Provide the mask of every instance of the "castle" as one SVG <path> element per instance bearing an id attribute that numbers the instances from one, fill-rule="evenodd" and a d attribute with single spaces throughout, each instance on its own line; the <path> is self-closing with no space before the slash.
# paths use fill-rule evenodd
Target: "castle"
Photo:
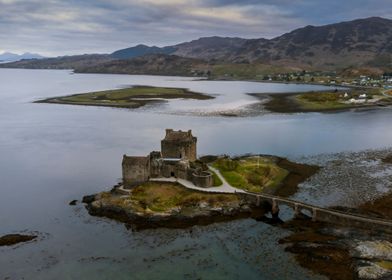
<path id="1" fill-rule="evenodd" d="M 131 187 L 146 182 L 152 178 L 170 178 L 172 177 L 187 180 L 197 186 L 206 188 L 213 186 L 213 178 L 211 173 L 206 165 L 197 160 L 196 148 L 197 142 L 197 138 L 193 136 L 191 130 L 187 131 L 175 131 L 171 129 L 166 129 L 166 133 L 165 137 L 161 142 L 161 152 L 157 151 L 153 151 L 148 155 L 143 157 L 123 155 L 122 167 L 123 183 L 125 187 Z"/>

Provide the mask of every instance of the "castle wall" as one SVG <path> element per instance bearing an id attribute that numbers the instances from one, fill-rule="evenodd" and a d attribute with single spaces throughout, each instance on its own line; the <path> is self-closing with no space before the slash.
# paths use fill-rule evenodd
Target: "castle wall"
<path id="1" fill-rule="evenodd" d="M 176 143 L 167 141 L 162 141 L 161 144 L 162 157 L 167 158 L 180 158 L 184 156 L 185 152 L 185 150 Z"/>
<path id="2" fill-rule="evenodd" d="M 190 160 L 191 161 L 195 161 L 196 159 L 196 142 L 180 142 L 162 141 L 161 143 L 162 157 L 167 158 L 186 158 Z"/>
<path id="3" fill-rule="evenodd" d="M 185 153 L 185 157 L 191 161 L 196 161 L 197 157 L 196 144 L 196 140 L 195 142 L 189 143 L 189 144 L 184 146 Z"/>
<path id="4" fill-rule="evenodd" d="M 196 186 L 203 187 L 211 187 L 213 184 L 212 174 L 199 168 L 197 169 L 191 168 L 191 163 L 197 159 L 196 146 L 197 138 L 192 136 L 191 130 L 187 131 L 174 131 L 171 129 L 167 129 L 165 138 L 161 142 L 161 152 L 154 151 L 145 157 L 137 157 L 124 155 L 122 165 L 123 185 L 129 187 L 146 182 L 151 178 L 168 177 L 175 177 L 193 182 Z"/>
<path id="5" fill-rule="evenodd" d="M 213 178 L 211 173 L 209 172 L 201 172 L 200 174 L 194 173 L 193 172 L 190 181 L 192 181 L 193 184 L 199 187 L 205 188 L 212 187 L 213 185 Z"/>
<path id="6" fill-rule="evenodd" d="M 161 150 L 163 158 L 185 158 L 191 161 L 195 161 L 197 157 L 196 148 L 197 138 L 192 136 L 191 131 L 185 132 L 179 131 L 175 131 L 168 129 L 170 130 L 166 130 L 166 136 L 161 142 Z"/>
<path id="7" fill-rule="evenodd" d="M 123 158 L 122 166 L 123 184 L 126 186 L 132 186 L 148 181 L 150 176 L 149 165 L 149 157 L 132 157 L 124 155 Z"/>
<path id="8" fill-rule="evenodd" d="M 159 152 L 151 152 L 149 158 L 150 156 L 150 168 L 149 173 L 150 171 L 150 177 L 153 178 L 162 177 L 162 162 L 160 161 L 161 155 L 161 153 Z"/>
<path id="9" fill-rule="evenodd" d="M 161 176 L 168 178 L 171 177 L 178 177 L 177 174 L 177 169 L 175 164 L 163 164 L 161 171 Z"/>

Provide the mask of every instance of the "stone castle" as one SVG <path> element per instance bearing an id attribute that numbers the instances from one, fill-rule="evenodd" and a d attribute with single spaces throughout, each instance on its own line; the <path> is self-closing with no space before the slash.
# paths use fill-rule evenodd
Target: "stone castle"
<path id="1" fill-rule="evenodd" d="M 208 169 L 206 165 L 197 160 L 196 146 L 197 144 L 197 138 L 193 136 L 191 130 L 187 131 L 175 131 L 171 129 L 166 129 L 166 133 L 165 137 L 161 142 L 161 151 L 153 151 L 147 156 L 142 157 L 123 155 L 122 167 L 123 183 L 125 187 L 131 187 L 148 181 L 153 178 L 174 178 L 183 179 L 191 182 L 198 187 L 210 188 L 213 184 L 212 174 Z"/>

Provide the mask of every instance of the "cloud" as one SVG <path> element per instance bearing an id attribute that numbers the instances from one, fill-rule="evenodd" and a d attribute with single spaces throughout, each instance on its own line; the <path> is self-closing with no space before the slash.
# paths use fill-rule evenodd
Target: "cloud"
<path id="1" fill-rule="evenodd" d="M 236 36 L 248 38 L 273 37 L 308 24 L 317 25 L 375 15 L 387 17 L 392 17 L 392 10 L 389 0 L 357 0 L 345 1 L 331 0 L 327 2 L 319 0 L 300 0 L 296 1 L 280 0 L 245 0 L 241 1 L 229 0 L 82 0 L 0 0 L 0 31 L 1 49 L 20 52 L 29 51 L 52 55 L 99 52 L 110 52 L 120 48 L 142 43 L 162 46 L 190 40 L 205 36 Z"/>

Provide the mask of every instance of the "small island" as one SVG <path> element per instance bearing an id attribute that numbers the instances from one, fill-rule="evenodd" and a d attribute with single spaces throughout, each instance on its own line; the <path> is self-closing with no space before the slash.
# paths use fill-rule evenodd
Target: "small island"
<path id="1" fill-rule="evenodd" d="M 274 156 L 245 156 L 233 158 L 226 156 L 205 156 L 197 159 L 196 148 L 197 138 L 193 136 L 191 131 L 175 131 L 167 128 L 165 137 L 161 142 L 161 151 L 154 151 L 146 156 L 123 156 L 122 166 L 123 180 L 109 191 L 103 192 L 94 195 L 84 196 L 83 201 L 91 215 L 108 217 L 118 220 L 133 228 L 170 227 L 183 227 L 241 218 L 252 217 L 258 219 L 262 218 L 264 214 L 272 209 L 272 204 L 265 202 L 261 202 L 250 193 L 265 193 L 286 196 L 294 193 L 297 185 L 318 171 L 318 167 L 290 162 L 285 159 Z"/>
<path id="2" fill-rule="evenodd" d="M 353 88 L 349 90 L 340 90 L 316 92 L 303 92 L 295 93 L 273 94 L 249 94 L 263 100 L 268 99 L 264 104 L 266 109 L 272 112 L 283 113 L 318 112 L 325 112 L 342 111 L 351 109 L 380 107 L 392 105 L 392 98 L 391 91 L 384 91 L 381 89 Z"/>
<path id="3" fill-rule="evenodd" d="M 15 245 L 19 243 L 28 242 L 34 240 L 38 237 L 37 235 L 33 235 L 17 234 L 6 234 L 8 235 L 1 236 L 0 239 L 0 247 L 3 246 L 10 246 Z"/>
<path id="4" fill-rule="evenodd" d="M 123 108 L 138 108 L 152 103 L 163 102 L 170 99 L 190 99 L 203 100 L 212 99 L 215 97 L 195 92 L 182 88 L 155 87 L 149 86 L 134 86 L 134 87 L 94 92 L 69 95 L 65 96 L 56 97 L 35 101 L 35 103 L 49 103 L 74 105 L 97 106 L 101 106 Z"/>

